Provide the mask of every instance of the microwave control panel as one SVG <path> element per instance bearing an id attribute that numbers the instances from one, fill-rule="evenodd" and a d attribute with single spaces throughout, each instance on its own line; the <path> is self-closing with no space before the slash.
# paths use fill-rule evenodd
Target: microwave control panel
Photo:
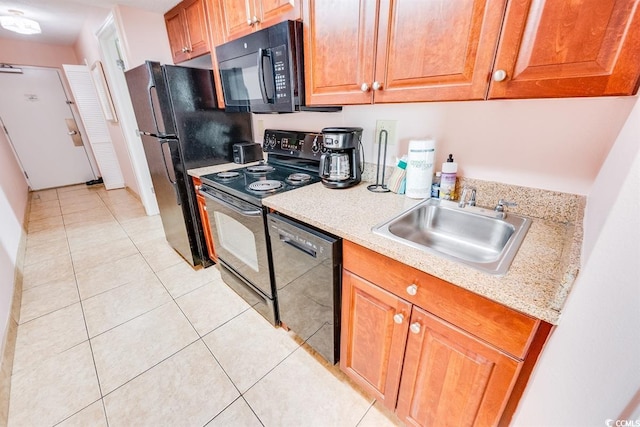
<path id="1" fill-rule="evenodd" d="M 289 87 L 288 68 L 288 58 L 286 46 L 282 45 L 271 49 L 273 65 L 273 71 L 275 87 L 275 103 L 286 102 L 291 102 L 291 88 Z"/>

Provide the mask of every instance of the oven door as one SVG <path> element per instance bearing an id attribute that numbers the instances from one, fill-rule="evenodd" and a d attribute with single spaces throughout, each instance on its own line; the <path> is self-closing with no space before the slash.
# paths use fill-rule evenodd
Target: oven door
<path id="1" fill-rule="evenodd" d="M 200 193 L 205 197 L 210 220 L 213 240 L 219 260 L 230 267 L 246 281 L 250 283 L 266 296 L 272 299 L 274 294 L 271 283 L 268 252 L 263 212 L 262 208 L 253 205 L 211 187 L 201 186 Z"/>

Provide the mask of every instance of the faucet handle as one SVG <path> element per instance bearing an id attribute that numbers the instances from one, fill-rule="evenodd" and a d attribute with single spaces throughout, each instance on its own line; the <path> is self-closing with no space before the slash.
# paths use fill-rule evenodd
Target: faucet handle
<path id="1" fill-rule="evenodd" d="M 476 204 L 476 188 L 472 187 L 464 186 L 463 189 L 461 196 L 460 195 L 458 206 L 463 208 L 466 206 L 475 206 Z M 467 194 L 470 193 L 468 202 L 466 199 L 467 199 Z"/>
<path id="2" fill-rule="evenodd" d="M 517 203 L 504 200 L 505 199 L 499 199 L 498 203 L 497 204 L 494 209 L 497 212 L 504 212 L 504 208 L 507 207 L 512 207 L 517 206 Z"/>

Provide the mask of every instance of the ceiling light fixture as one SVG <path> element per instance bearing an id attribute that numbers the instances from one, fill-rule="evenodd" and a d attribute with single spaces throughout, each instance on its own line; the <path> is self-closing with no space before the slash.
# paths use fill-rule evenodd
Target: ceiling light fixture
<path id="1" fill-rule="evenodd" d="M 8 10 L 11 15 L 5 16 L 0 16 L 0 25 L 7 30 L 22 34 L 30 35 L 35 34 L 41 34 L 41 29 L 39 23 L 31 19 L 23 17 L 23 12 L 16 10 Z"/>

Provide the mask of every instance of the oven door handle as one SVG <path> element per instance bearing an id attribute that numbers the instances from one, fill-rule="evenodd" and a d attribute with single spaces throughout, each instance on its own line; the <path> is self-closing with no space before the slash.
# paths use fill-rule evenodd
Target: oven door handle
<path id="1" fill-rule="evenodd" d="M 317 258 L 317 252 L 314 250 L 306 247 L 284 235 L 280 234 L 279 238 L 281 242 L 282 242 L 289 245 L 298 250 L 314 258 Z"/>
<path id="2" fill-rule="evenodd" d="M 244 209 L 217 197 L 209 193 L 203 188 L 199 189 L 199 193 L 205 197 L 214 201 L 221 204 L 226 207 L 241 215 L 254 217 L 263 215 L 261 209 L 256 209 L 246 210 Z"/>

